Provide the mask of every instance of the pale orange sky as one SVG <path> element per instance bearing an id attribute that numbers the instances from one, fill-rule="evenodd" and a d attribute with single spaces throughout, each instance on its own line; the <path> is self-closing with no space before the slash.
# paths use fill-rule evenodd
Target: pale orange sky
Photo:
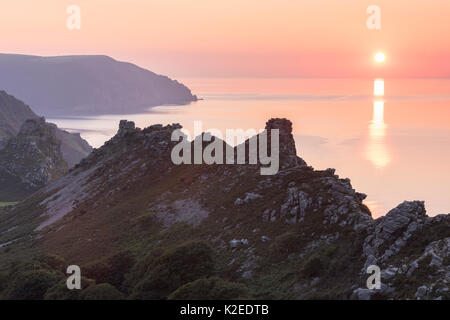
<path id="1" fill-rule="evenodd" d="M 206 0 L 16 0 L 2 3 L 0 14 L 0 26 L 1 52 L 46 55 L 79 54 L 107 54 L 119 60 L 129 61 L 156 72 L 179 77 L 196 76 L 335 77 L 450 77 L 450 1 L 444 0 L 231 0 L 224 1 Z M 382 27 L 380 31 L 368 30 L 366 26 L 366 8 L 374 3 L 382 8 Z M 72 4 L 81 6 L 82 30 L 70 31 L 66 28 L 66 7 Z M 378 51 L 386 52 L 387 60 L 383 66 L 374 64 L 373 55 Z"/>

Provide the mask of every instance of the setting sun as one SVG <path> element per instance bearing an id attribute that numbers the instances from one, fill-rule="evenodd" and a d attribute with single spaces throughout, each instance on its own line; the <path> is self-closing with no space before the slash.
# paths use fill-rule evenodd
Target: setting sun
<path id="1" fill-rule="evenodd" d="M 380 52 L 376 54 L 375 57 L 375 61 L 379 63 L 383 63 L 386 59 L 386 57 L 384 53 Z"/>

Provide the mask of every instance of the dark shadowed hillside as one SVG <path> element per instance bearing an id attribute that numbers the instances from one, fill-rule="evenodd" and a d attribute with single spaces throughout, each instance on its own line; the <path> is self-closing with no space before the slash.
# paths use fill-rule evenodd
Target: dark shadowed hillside
<path id="1" fill-rule="evenodd" d="M 156 125 L 143 129 L 135 128 L 134 123 L 122 121 L 118 133 L 102 147 L 94 151 L 66 175 L 19 204 L 0 211 L 0 286 L 2 297 L 6 299 L 26 298 L 43 299 L 93 299 L 97 297 L 145 299 L 193 299 L 200 298 L 231 299 L 248 298 L 273 299 L 449 299 L 448 287 L 450 275 L 450 215 L 427 217 L 423 201 L 404 202 L 385 216 L 375 220 L 363 202 L 365 195 L 354 190 L 349 179 L 341 179 L 333 169 L 316 171 L 297 156 L 291 131 L 292 123 L 285 119 L 271 119 L 266 125 L 267 130 L 280 129 L 280 171 L 274 176 L 261 176 L 259 165 L 173 165 L 170 156 L 172 148 L 171 133 L 181 125 Z M 81 292 L 71 293 L 66 290 L 63 270 L 70 264 L 80 265 L 84 278 Z M 367 265 L 377 264 L 382 271 L 382 289 L 372 290 L 366 289 Z M 39 290 L 24 290 L 39 282 Z"/>
<path id="2" fill-rule="evenodd" d="M 152 106 L 167 104 L 185 104 L 197 99 L 187 87 L 165 76 L 159 75 L 130 63 L 120 62 L 106 56 L 68 56 L 46 57 L 5 54 L 0 54 L 0 87 L 23 100 L 34 107 L 34 111 L 47 117 L 51 116 L 122 113 L 132 113 L 144 111 Z"/>
<path id="3" fill-rule="evenodd" d="M 8 202 L 20 200 L 42 187 L 62 176 L 72 167 L 78 163 L 92 151 L 92 147 L 78 134 L 74 134 L 61 130 L 55 124 L 46 123 L 44 118 L 38 117 L 30 108 L 21 101 L 1 90 L 0 92 L 0 202 Z"/>
<path id="4" fill-rule="evenodd" d="M 18 134 L 23 124 L 28 120 L 40 118 L 30 109 L 30 107 L 13 96 L 8 94 L 4 91 L 0 91 L 0 153 L 2 152 L 1 149 L 6 143 L 8 139 L 13 138 Z M 63 158 L 67 163 L 69 168 L 77 164 L 80 160 L 88 155 L 92 151 L 92 147 L 77 133 L 72 133 L 62 130 L 51 124 L 55 129 L 55 135 L 57 139 L 61 141 L 61 150 Z"/>

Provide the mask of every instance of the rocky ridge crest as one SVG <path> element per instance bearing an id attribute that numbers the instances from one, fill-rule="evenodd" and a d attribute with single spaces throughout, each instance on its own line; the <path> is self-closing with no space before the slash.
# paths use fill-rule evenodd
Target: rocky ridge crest
<path id="1" fill-rule="evenodd" d="M 447 299 L 450 225 L 449 215 L 427 217 L 423 201 L 404 202 L 383 217 L 374 220 L 363 201 L 367 195 L 354 190 L 349 179 L 341 179 L 333 169 L 315 170 L 297 155 L 292 134 L 292 123 L 286 119 L 270 119 L 266 125 L 266 129 L 280 128 L 281 170 L 274 176 L 260 176 L 258 165 L 174 165 L 170 159 L 170 152 L 175 143 L 171 141 L 172 132 L 182 127 L 178 124 L 165 126 L 155 125 L 142 129 L 136 128 L 133 122 L 124 120 L 120 122 L 118 133 L 102 147 L 95 150 L 62 178 L 46 187 L 34 196 L 42 207 L 35 230 L 39 236 L 38 243 L 48 250 L 83 263 L 107 254 L 131 241 L 146 248 L 144 242 L 153 246 L 199 238 L 209 242 L 220 259 L 220 274 L 234 281 L 250 282 L 256 290 L 255 297 L 270 298 L 272 294 L 279 298 L 286 297 L 299 299 L 320 298 L 366 299 L 371 298 Z M 382 269 L 382 288 L 378 291 L 365 289 L 367 265 L 377 264 Z M 20 238 L 19 228 L 0 236 L 0 243 Z M 10 210 L 18 216 L 26 212 L 19 206 Z M 283 290 L 270 293 L 264 291 L 267 285 Z M 3 228 L 14 228 L 14 221 L 8 221 Z M 105 222 L 109 231 L 104 234 Z M 276 278 L 283 273 L 286 279 Z"/>

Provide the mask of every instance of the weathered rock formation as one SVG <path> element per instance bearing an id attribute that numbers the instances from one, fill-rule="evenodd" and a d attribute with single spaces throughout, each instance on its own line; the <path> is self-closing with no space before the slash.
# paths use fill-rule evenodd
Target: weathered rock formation
<path id="1" fill-rule="evenodd" d="M 36 119 L 40 118 L 30 108 L 30 107 L 19 100 L 3 91 L 0 90 L 0 149 L 4 146 L 8 139 L 17 136 L 22 126 L 26 120 Z M 78 163 L 81 159 L 85 157 L 92 151 L 92 147 L 83 139 L 81 137 L 79 133 L 72 133 L 56 128 L 56 126 L 52 124 L 47 124 L 50 125 L 55 126 L 55 132 L 57 139 L 61 141 L 61 151 L 63 156 L 69 167 L 71 167 Z"/>
<path id="2" fill-rule="evenodd" d="M 56 136 L 56 126 L 47 124 L 43 118 L 29 119 L 23 124 L 17 136 L 8 140 L 5 145 L 0 151 L 0 194 L 3 199 L 16 200 L 33 192 L 62 176 L 68 171 L 68 166 L 63 157 L 61 151 L 61 142 Z"/>
<path id="3" fill-rule="evenodd" d="M 0 261 L 11 261 L 24 247 L 59 255 L 82 266 L 114 256 L 124 248 L 130 248 L 138 262 L 126 275 L 127 280 L 116 285 L 132 297 L 137 289 L 142 297 L 156 289 L 150 284 L 138 284 L 132 279 L 155 275 L 141 265 L 165 256 L 162 252 L 170 252 L 174 246 L 201 239 L 212 247 L 217 260 L 214 275 L 228 281 L 238 282 L 251 288 L 249 297 L 269 299 L 448 299 L 450 215 L 427 217 L 423 201 L 404 202 L 385 216 L 374 220 L 363 201 L 367 196 L 354 190 L 349 179 L 341 179 L 333 169 L 315 170 L 296 155 L 291 122 L 285 119 L 270 119 L 265 126 L 267 130 L 280 129 L 280 170 L 276 175 L 261 176 L 258 164 L 229 165 L 225 164 L 172 164 L 170 153 L 176 142 L 171 141 L 172 132 L 182 127 L 178 124 L 166 126 L 154 125 L 140 130 L 131 122 L 121 120 L 118 133 L 102 147 L 95 150 L 59 180 L 45 187 L 26 200 L 0 214 L 0 246 L 11 249 L 0 253 Z M 376 264 L 381 270 L 381 289 L 366 289 L 367 268 Z M 191 269 L 198 262 L 192 262 L 183 269 Z M 103 263 L 101 275 L 107 273 Z"/>
<path id="4" fill-rule="evenodd" d="M 38 116 L 31 110 L 29 106 L 18 100 L 14 97 L 8 94 L 4 91 L 0 90 L 0 147 L 4 142 L 5 140 L 11 137 L 16 136 L 24 122 L 29 119 L 37 118 Z"/>

